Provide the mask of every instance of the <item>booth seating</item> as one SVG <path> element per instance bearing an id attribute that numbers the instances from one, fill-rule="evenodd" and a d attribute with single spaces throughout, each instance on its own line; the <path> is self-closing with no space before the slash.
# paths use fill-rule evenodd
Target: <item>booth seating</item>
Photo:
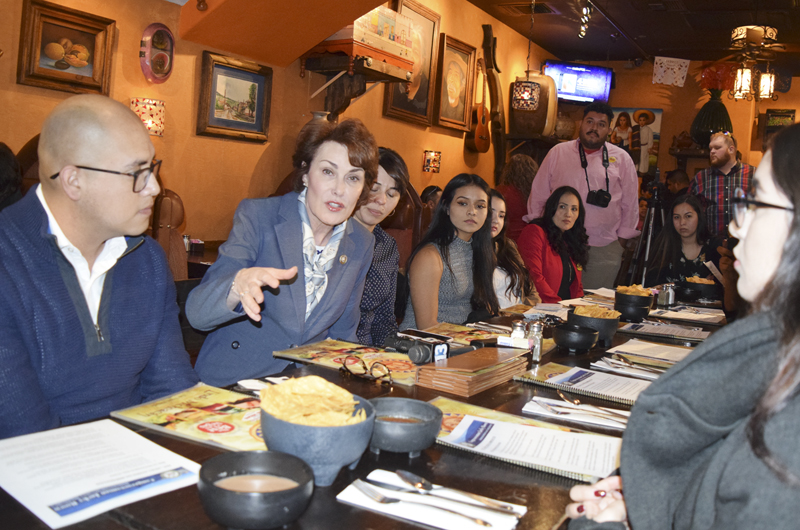
<path id="1" fill-rule="evenodd" d="M 39 134 L 37 134 L 22 147 L 16 155 L 19 162 L 23 178 L 21 189 L 23 195 L 34 185 L 40 182 L 38 173 L 39 169 L 38 156 L 38 152 Z"/>
<path id="2" fill-rule="evenodd" d="M 184 207 L 181 199 L 173 190 L 163 189 L 161 193 L 156 197 L 153 212 L 153 217 L 151 229 L 151 236 L 159 243 L 166 253 L 169 265 L 175 281 L 188 279 L 187 253 L 181 232 L 179 228 L 184 220 Z"/>

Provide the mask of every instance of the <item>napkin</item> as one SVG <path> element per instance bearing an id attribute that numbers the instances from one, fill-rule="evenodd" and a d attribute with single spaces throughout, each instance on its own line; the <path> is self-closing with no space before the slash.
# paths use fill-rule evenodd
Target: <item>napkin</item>
<path id="1" fill-rule="evenodd" d="M 576 405 L 560 400 L 541 397 L 535 397 L 524 406 L 522 411 L 526 413 L 582 423 L 598 425 L 618 429 L 625 429 L 627 420 L 622 418 L 606 419 L 602 417 L 586 413 L 583 411 L 593 412 L 592 409 L 583 405 Z M 574 409 L 575 413 L 561 414 L 555 414 L 539 403 L 540 402 L 544 403 L 552 407 L 558 407 L 559 411 L 567 409 Z M 613 409 L 624 416 L 629 416 L 629 411 Z"/>
<path id="2" fill-rule="evenodd" d="M 462 517 L 440 510 L 406 502 L 387 504 L 377 503 L 359 491 L 351 484 L 337 496 L 337 501 L 397 518 L 416 522 L 436 528 L 447 530 L 468 530 L 485 528 Z M 452 492 L 444 490 L 438 491 L 436 496 L 394 491 L 368 484 L 384 496 L 451 509 L 468 516 L 478 518 L 490 523 L 493 529 L 508 530 L 516 527 L 518 519 L 513 516 L 482 509 L 478 503 L 474 508 L 460 502 L 449 501 L 445 496 L 467 502 L 477 502 Z M 394 473 L 383 469 L 371 471 L 367 478 L 400 487 L 406 487 L 413 490 Z M 526 513 L 527 507 L 498 501 L 510 507 L 517 513 L 521 515 Z"/>

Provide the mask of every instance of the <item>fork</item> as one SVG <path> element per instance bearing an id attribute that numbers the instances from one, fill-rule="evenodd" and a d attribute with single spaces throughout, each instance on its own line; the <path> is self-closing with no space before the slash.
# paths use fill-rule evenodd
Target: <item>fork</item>
<path id="1" fill-rule="evenodd" d="M 586 407 L 590 408 L 604 414 L 609 415 L 620 418 L 623 418 L 626 422 L 629 418 L 628 416 L 620 413 L 608 408 L 595 406 L 590 404 L 582 403 L 578 398 L 570 399 L 560 390 L 557 390 L 557 393 L 561 399 L 568 403 L 572 404 L 579 407 L 582 405 Z"/>
<path id="2" fill-rule="evenodd" d="M 616 354 L 611 355 L 612 360 L 616 361 L 628 367 L 652 373 L 659 374 L 663 374 L 666 370 L 656 368 L 633 362 L 623 356 Z"/>
<path id="3" fill-rule="evenodd" d="M 576 409 L 566 410 L 560 410 L 554 406 L 548 404 L 542 401 L 537 400 L 536 403 L 544 408 L 551 413 L 558 416 L 566 416 L 574 414 L 583 414 L 596 417 L 602 419 L 623 425 L 626 425 L 627 419 L 623 420 L 612 415 L 601 412 L 596 412 Z"/>
<path id="4" fill-rule="evenodd" d="M 459 512 L 435 505 L 390 497 L 384 495 L 358 478 L 351 484 L 373 501 L 383 504 L 392 504 L 401 502 L 426 506 L 450 513 L 467 519 L 481 526 L 488 527 L 492 527 L 492 525 L 484 520 L 472 517 Z"/>

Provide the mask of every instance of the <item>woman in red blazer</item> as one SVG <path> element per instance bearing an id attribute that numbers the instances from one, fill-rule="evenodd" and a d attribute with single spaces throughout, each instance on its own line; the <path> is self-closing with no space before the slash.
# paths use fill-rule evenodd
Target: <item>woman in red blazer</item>
<path id="1" fill-rule="evenodd" d="M 570 186 L 564 186 L 555 190 L 546 202 L 542 217 L 535 219 L 524 228 L 518 241 L 519 251 L 543 302 L 550 303 L 583 296 L 581 278 L 582 270 L 586 265 L 588 258 L 588 237 L 584 228 L 585 210 L 578 192 Z"/>

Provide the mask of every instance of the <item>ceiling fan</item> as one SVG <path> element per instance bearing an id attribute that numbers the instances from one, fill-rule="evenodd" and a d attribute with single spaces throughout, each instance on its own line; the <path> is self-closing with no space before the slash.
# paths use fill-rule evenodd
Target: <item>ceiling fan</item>
<path id="1" fill-rule="evenodd" d="M 750 61 L 769 62 L 777 60 L 779 52 L 800 52 L 800 47 L 777 42 L 778 29 L 772 26 L 760 25 L 747 25 L 737 27 L 732 30 L 729 50 L 734 52 L 714 62 L 716 64 L 732 60 L 740 63 Z"/>

